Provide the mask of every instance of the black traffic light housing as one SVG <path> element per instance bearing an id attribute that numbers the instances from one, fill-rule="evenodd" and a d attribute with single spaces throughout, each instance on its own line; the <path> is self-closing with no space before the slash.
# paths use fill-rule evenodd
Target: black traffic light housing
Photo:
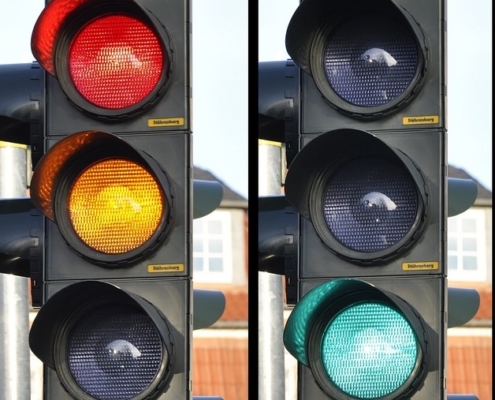
<path id="1" fill-rule="evenodd" d="M 121 277 L 146 277 L 150 272 L 142 268 L 125 269 L 154 254 L 157 259 L 175 260 L 155 269 L 154 274 L 190 276 L 186 248 L 190 231 L 192 178 L 190 104 L 190 52 L 191 30 L 190 3 L 176 0 L 159 1 L 155 0 L 82 1 L 53 0 L 48 3 L 36 22 L 32 36 L 32 52 L 45 70 L 46 106 L 43 148 L 33 150 L 33 157 L 46 152 L 43 163 L 33 162 L 35 169 L 32 192 L 33 201 L 47 215 L 46 280 L 114 277 L 115 273 L 104 268 L 120 268 Z M 114 224 L 117 215 L 127 208 L 137 213 L 150 208 L 150 204 L 145 205 L 144 198 L 152 194 L 161 199 L 152 201 L 163 209 L 154 211 L 154 225 L 130 254 L 129 248 L 105 250 L 93 244 L 89 245 L 76 236 L 85 230 L 89 239 L 93 228 L 114 223 L 112 235 L 125 234 L 125 218 Z M 131 183 L 130 170 L 135 172 L 133 180 L 149 179 L 149 185 L 131 186 L 132 190 L 152 190 L 136 200 L 129 196 L 118 204 L 115 196 L 126 196 L 119 184 L 127 185 Z M 105 204 L 111 215 L 93 226 L 83 220 L 92 216 L 84 209 L 91 206 L 96 211 L 92 218 L 98 218 L 98 202 Z M 67 272 L 66 265 L 82 262 L 76 253 L 88 260 L 84 268 Z M 88 192 L 77 201 L 77 186 Z M 101 193 L 91 186 L 94 179 L 99 179 Z M 110 160 L 122 162 L 127 166 L 111 164 Z M 142 86 L 148 87 L 144 95 L 140 91 Z M 141 100 L 136 97 L 140 92 L 144 96 Z M 149 55 L 155 47 L 157 54 Z"/>
<path id="2" fill-rule="evenodd" d="M 439 273 L 443 267 L 438 246 L 445 228 L 442 224 L 445 181 L 444 166 L 435 163 L 444 152 L 441 135 L 437 132 L 419 131 L 412 135 L 402 131 L 389 132 L 374 136 L 365 131 L 352 129 L 339 129 L 322 135 L 302 138 L 305 146 L 291 164 L 286 180 L 286 198 L 304 218 L 301 221 L 301 234 L 305 243 L 301 255 L 303 264 L 302 277 L 348 276 L 371 275 L 394 275 L 422 273 Z M 406 263 L 418 263 L 434 261 L 432 265 L 425 265 L 421 268 L 409 267 Z M 330 251 L 326 257 L 326 266 L 321 266 L 320 251 Z M 406 253 L 407 257 L 402 262 L 390 263 Z M 348 261 L 344 264 L 339 258 Z"/>
<path id="3" fill-rule="evenodd" d="M 283 261 L 288 301 L 296 304 L 286 327 L 284 339 L 286 347 L 299 361 L 299 399 L 429 399 L 445 397 L 445 340 L 447 325 L 446 241 L 447 197 L 445 41 L 445 2 L 399 0 L 347 1 L 304 0 L 294 14 L 287 29 L 286 48 L 293 61 L 260 64 L 260 81 L 269 82 L 260 91 L 260 137 L 286 142 L 288 172 L 285 181 L 285 200 L 300 217 L 297 225 L 289 221 L 290 207 L 279 205 L 276 211 L 282 224 L 276 232 L 277 241 L 261 235 L 260 256 L 264 268 L 278 272 Z M 292 236 L 299 245 L 295 251 L 286 241 Z"/>
<path id="4" fill-rule="evenodd" d="M 33 151 L 32 202 L 45 215 L 43 229 L 43 270 L 39 282 L 43 292 L 32 300 L 41 308 L 30 333 L 30 347 L 45 364 L 45 397 L 51 399 L 191 399 L 191 346 L 193 317 L 192 260 L 191 256 L 193 203 L 191 96 L 190 77 L 191 29 L 190 2 L 175 0 L 49 1 L 35 24 L 31 42 L 33 54 L 44 71 L 43 131 L 41 145 Z"/>

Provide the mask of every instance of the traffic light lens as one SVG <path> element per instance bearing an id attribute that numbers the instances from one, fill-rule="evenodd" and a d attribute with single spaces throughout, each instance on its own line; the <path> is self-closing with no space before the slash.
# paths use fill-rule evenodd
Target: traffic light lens
<path id="1" fill-rule="evenodd" d="M 375 252 L 386 249 L 402 240 L 410 230 L 417 217 L 419 207 L 416 186 L 412 178 L 405 168 L 389 159 L 369 157 L 352 160 L 343 166 L 331 175 L 323 191 L 323 212 L 326 225 L 334 238 L 349 249 L 365 253 Z"/>
<path id="2" fill-rule="evenodd" d="M 157 34 L 147 25 L 138 19 L 125 15 L 112 15 L 102 17 L 92 21 L 83 27 L 72 41 L 69 52 L 69 71 L 72 82 L 81 95 L 89 102 L 99 107 L 109 109 L 120 109 L 135 105 L 147 97 L 156 87 L 163 73 L 166 60 Z"/>
<path id="3" fill-rule="evenodd" d="M 150 386 L 157 376 L 163 362 L 168 363 L 168 353 L 164 350 L 159 332 L 150 319 L 143 313 L 129 306 L 115 305 L 107 305 L 85 315 L 73 328 L 69 334 L 67 348 L 67 358 L 69 369 L 77 385 L 91 396 L 100 400 L 132 399 Z"/>
<path id="4" fill-rule="evenodd" d="M 323 61 L 326 78 L 332 89 L 337 95 L 352 105 L 364 107 L 374 107 L 383 105 L 392 101 L 405 92 L 417 74 L 419 57 L 416 41 L 406 25 L 387 15 L 366 13 L 366 14 L 353 16 L 336 27 L 327 40 Z"/>
<path id="5" fill-rule="evenodd" d="M 380 303 L 364 303 L 351 306 L 340 313 L 328 324 L 323 334 L 321 344 L 321 356 L 325 372 L 334 384 L 347 395 L 362 399 L 373 399 L 380 398 L 389 394 L 400 388 L 408 379 L 414 370 L 418 356 L 418 349 L 416 337 L 406 318 L 401 314 L 388 306 Z"/>
<path id="6" fill-rule="evenodd" d="M 73 184 L 68 199 L 68 205 L 71 224 L 75 232 L 82 241 L 91 248 L 106 254 L 121 254 L 135 249 L 145 243 L 157 230 L 162 220 L 166 203 L 160 185 L 149 172 L 137 163 L 124 159 L 111 159 L 102 161 L 92 165 L 82 172 Z"/>

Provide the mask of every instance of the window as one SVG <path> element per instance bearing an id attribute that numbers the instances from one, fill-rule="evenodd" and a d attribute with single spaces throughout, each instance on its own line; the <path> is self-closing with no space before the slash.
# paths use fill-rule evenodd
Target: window
<path id="1" fill-rule="evenodd" d="M 448 276 L 450 281 L 480 281 L 485 280 L 486 274 L 486 255 L 484 214 L 483 210 L 475 209 L 470 209 L 464 213 L 448 219 L 448 242 L 447 246 L 448 262 Z"/>
<path id="2" fill-rule="evenodd" d="M 221 210 L 217 210 L 212 213 L 202 218 L 193 220 L 193 276 L 195 281 L 202 282 L 228 282 L 232 281 L 232 247 L 231 216 L 229 211 Z"/>

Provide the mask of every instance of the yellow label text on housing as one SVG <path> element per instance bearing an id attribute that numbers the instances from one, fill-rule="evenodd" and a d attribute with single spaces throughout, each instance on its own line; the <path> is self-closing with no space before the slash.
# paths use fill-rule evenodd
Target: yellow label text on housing
<path id="1" fill-rule="evenodd" d="M 152 264 L 148 265 L 148 272 L 151 273 L 169 273 L 182 272 L 186 269 L 185 268 L 184 264 L 180 263 L 175 263 L 177 264 Z"/>
<path id="2" fill-rule="evenodd" d="M 403 125 L 412 125 L 431 124 L 435 124 L 439 123 L 439 116 L 435 115 L 432 115 L 428 116 L 413 116 L 403 117 Z"/>
<path id="3" fill-rule="evenodd" d="M 165 127 L 178 126 L 182 126 L 186 123 L 185 122 L 184 118 L 180 117 L 176 117 L 178 118 L 161 118 L 149 119 L 148 122 L 148 127 L 152 127 L 150 128 L 157 127 Z"/>
<path id="4" fill-rule="evenodd" d="M 406 262 L 402 263 L 402 270 L 406 271 L 427 270 L 438 270 L 439 268 L 439 263 L 434 261 L 430 261 L 432 262 Z"/>

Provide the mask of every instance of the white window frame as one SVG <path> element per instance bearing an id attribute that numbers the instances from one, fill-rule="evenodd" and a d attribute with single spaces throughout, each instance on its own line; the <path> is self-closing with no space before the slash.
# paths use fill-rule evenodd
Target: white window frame
<path id="1" fill-rule="evenodd" d="M 192 252 L 193 264 L 193 277 L 194 281 L 204 283 L 218 282 L 219 283 L 230 283 L 233 279 L 232 252 L 232 221 L 231 212 L 224 210 L 215 210 L 214 212 L 198 219 L 194 220 L 193 224 L 202 224 L 203 226 L 201 233 L 193 228 L 193 248 Z M 222 259 L 223 271 L 209 271 L 207 259 L 212 255 Z M 213 238 L 222 240 L 222 253 L 217 253 L 208 251 L 208 240 Z M 221 234 L 208 234 L 206 228 L 211 221 L 220 222 L 221 226 Z M 194 269 L 194 258 L 203 258 L 204 264 L 206 266 L 205 270 L 199 271 Z M 203 242 L 203 251 L 194 251 L 194 243 L 199 240 Z"/>
<path id="2" fill-rule="evenodd" d="M 447 244 L 447 259 L 453 256 L 457 257 L 458 263 L 457 269 L 448 268 L 448 277 L 449 281 L 485 281 L 487 276 L 486 265 L 486 249 L 485 214 L 484 210 L 472 208 L 465 212 L 454 217 L 448 218 L 448 240 L 456 240 L 456 250 L 449 250 Z M 462 263 L 462 256 L 472 256 L 476 257 L 476 269 L 464 269 Z M 474 239 L 476 242 L 476 250 L 472 251 L 462 249 L 462 239 Z M 462 223 L 468 220 L 475 221 L 475 232 L 463 232 Z M 455 219 L 455 230 L 453 223 Z"/>

